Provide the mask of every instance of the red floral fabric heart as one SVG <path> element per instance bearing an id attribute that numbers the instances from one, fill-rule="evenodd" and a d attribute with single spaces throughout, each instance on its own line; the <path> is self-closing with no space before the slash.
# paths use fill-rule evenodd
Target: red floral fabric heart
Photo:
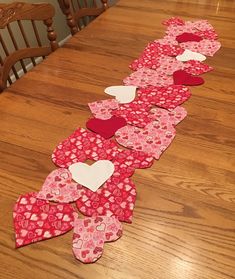
<path id="1" fill-rule="evenodd" d="M 127 123 L 125 119 L 126 118 L 113 116 L 109 119 L 105 120 L 94 118 L 91 119 L 87 121 L 86 126 L 88 129 L 100 135 L 104 138 L 106 139 L 110 138 L 114 135 L 117 130 L 125 126 Z"/>
<path id="2" fill-rule="evenodd" d="M 194 86 L 203 84 L 204 82 L 203 78 L 195 76 L 193 76 L 185 71 L 183 70 L 178 70 L 173 73 L 173 76 L 175 85 L 185 85 Z"/>
<path id="3" fill-rule="evenodd" d="M 37 193 L 29 193 L 19 197 L 14 207 L 13 214 L 16 242 L 16 248 L 32 243 L 47 239 L 64 234 L 72 229 L 74 225 L 74 219 L 75 213 L 74 208 L 67 204 L 61 204 L 51 205 L 48 201 L 37 199 Z"/>

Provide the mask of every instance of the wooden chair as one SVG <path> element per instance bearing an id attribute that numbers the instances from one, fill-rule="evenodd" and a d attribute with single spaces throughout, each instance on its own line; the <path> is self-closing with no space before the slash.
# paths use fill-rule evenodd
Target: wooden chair
<path id="1" fill-rule="evenodd" d="M 95 18 L 105 11 L 108 7 L 108 0 L 58 0 L 60 6 L 62 11 L 66 17 L 67 23 L 70 29 L 72 35 L 76 34 L 77 32 L 86 26 Z"/>
<path id="2" fill-rule="evenodd" d="M 28 68 L 26 64 L 26 60 L 30 59 L 33 66 L 37 65 L 37 61 L 36 57 L 40 57 L 44 58 L 59 47 L 56 41 L 56 35 L 52 26 L 53 21 L 52 19 L 55 13 L 54 7 L 51 5 L 46 3 L 36 4 L 31 4 L 20 2 L 16 2 L 8 4 L 0 4 L 0 93 L 6 88 L 8 84 L 12 84 L 15 79 L 19 79 L 19 68 L 24 73 L 26 73 Z M 41 35 L 39 35 L 38 27 L 39 21 L 45 25 L 45 28 L 47 32 L 47 38 L 49 41 L 48 46 L 42 45 Z M 29 33 L 36 39 L 33 48 L 32 46 L 33 42 L 31 36 L 29 37 Z M 26 31 L 25 24 L 29 24 L 31 29 Z"/>

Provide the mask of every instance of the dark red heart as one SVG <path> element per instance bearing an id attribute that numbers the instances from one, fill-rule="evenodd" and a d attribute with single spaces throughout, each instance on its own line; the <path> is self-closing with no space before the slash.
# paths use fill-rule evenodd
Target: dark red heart
<path id="1" fill-rule="evenodd" d="M 174 84 L 177 85 L 200 85 L 204 83 L 204 82 L 203 78 L 197 76 L 193 76 L 185 71 L 183 70 L 178 70 L 173 73 Z"/>
<path id="2" fill-rule="evenodd" d="M 100 135 L 106 139 L 110 138 L 114 135 L 117 130 L 127 125 L 127 124 L 126 120 L 122 117 L 113 116 L 109 119 L 105 120 L 94 118 L 91 119 L 87 121 L 86 126 L 87 128 L 96 133 Z"/>
<path id="3" fill-rule="evenodd" d="M 195 34 L 191 33 L 183 32 L 185 33 L 183 33 L 180 35 L 176 36 L 176 40 L 180 43 L 192 41 L 200 42 L 202 39 L 203 38 Z"/>

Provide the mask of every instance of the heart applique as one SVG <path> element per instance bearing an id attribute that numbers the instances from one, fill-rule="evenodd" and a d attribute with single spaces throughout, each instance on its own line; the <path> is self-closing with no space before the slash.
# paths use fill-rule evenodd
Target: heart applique
<path id="1" fill-rule="evenodd" d="M 82 128 L 78 128 L 75 132 L 72 133 L 69 137 L 64 140 L 57 146 L 53 152 L 52 157 L 52 161 L 58 166 L 63 168 L 67 168 L 72 164 L 79 162 L 83 162 L 87 160 L 95 160 L 93 161 L 102 160 L 112 160 L 115 156 L 118 151 L 118 146 L 114 141 L 105 139 L 99 135 Z"/>
<path id="2" fill-rule="evenodd" d="M 164 87 L 150 86 L 146 88 L 142 88 L 138 89 L 137 94 L 138 92 L 138 98 L 144 102 L 147 103 L 163 108 L 170 110 L 174 109 L 178 106 L 183 103 L 190 98 L 191 94 L 190 90 L 186 87 L 181 85 L 171 85 L 167 87 Z M 149 119 L 153 120 L 152 119 L 152 117 L 148 114 Z"/>
<path id="3" fill-rule="evenodd" d="M 72 181 L 72 175 L 67 169 L 61 168 L 53 171 L 48 175 L 42 187 L 42 188 L 37 195 L 37 198 L 40 199 L 57 202 L 63 203 L 67 203 L 75 201 L 79 198 L 81 194 L 82 186 Z"/>
<path id="4" fill-rule="evenodd" d="M 199 42 L 203 39 L 201 37 L 197 35 L 192 33 L 185 32 L 181 34 L 177 36 L 176 35 L 176 40 L 180 43 L 192 41 Z"/>
<path id="5" fill-rule="evenodd" d="M 204 79 L 200 77 L 196 76 L 194 76 L 190 74 L 183 70 L 178 70 L 173 73 L 174 83 L 174 84 L 179 85 L 186 85 L 193 86 L 200 85 L 204 83 Z"/>
<path id="6" fill-rule="evenodd" d="M 176 133 L 174 126 L 184 119 L 187 113 L 185 109 L 181 107 L 177 107 L 174 111 L 169 112 L 163 109 L 157 108 L 150 111 L 154 114 L 155 120 L 150 123 L 143 129 L 135 127 L 128 125 L 118 130 L 115 134 L 117 142 L 125 147 L 133 149 L 139 151 L 143 151 L 152 156 L 158 160 L 161 155 L 167 148 L 170 144 L 174 138 Z"/>
<path id="7" fill-rule="evenodd" d="M 207 72 L 212 71 L 213 69 L 212 67 L 206 64 L 199 61 L 191 60 L 184 63 L 184 70 L 188 73 L 194 75 L 198 75 L 203 74 Z"/>
<path id="8" fill-rule="evenodd" d="M 185 62 L 191 60 L 202 61 L 206 60 L 206 57 L 200 53 L 191 51 L 192 50 L 185 49 L 185 52 L 184 50 L 183 54 L 176 56 L 176 58 L 177 60 Z"/>
<path id="9" fill-rule="evenodd" d="M 127 123 L 125 119 L 126 118 L 113 116 L 109 119 L 105 120 L 94 118 L 91 119 L 87 121 L 86 126 L 88 129 L 100 135 L 104 138 L 106 139 L 110 138 L 114 135 L 117 130 L 125 126 Z"/>
<path id="10" fill-rule="evenodd" d="M 172 18 L 163 21 L 162 24 L 166 26 L 171 26 L 169 25 L 176 26 L 180 26 L 185 25 L 185 21 L 180 18 L 176 17 L 170 17 Z"/>
<path id="11" fill-rule="evenodd" d="M 150 103 L 146 102 L 143 101 L 138 99 L 129 104 L 126 104 L 120 105 L 118 110 L 113 110 L 113 115 L 114 115 L 118 117 L 124 117 L 128 124 L 130 124 L 139 127 L 144 127 L 147 123 L 151 121 L 151 119 L 148 112 L 150 110 L 152 105 Z"/>
<path id="12" fill-rule="evenodd" d="M 113 96 L 115 96 L 116 100 L 121 104 L 124 104 L 132 102 L 135 98 L 136 92 L 136 86 L 111 86 L 109 87 L 108 87 L 103 91 L 107 94 Z"/>
<path id="13" fill-rule="evenodd" d="M 165 74 L 160 74 L 157 72 L 151 69 L 146 68 L 142 68 L 134 72 L 124 79 L 123 82 L 126 85 L 133 85 L 142 88 L 142 87 L 146 87 L 151 85 L 156 86 L 166 86 L 171 85 L 173 84 L 173 80 L 172 76 L 169 76 Z"/>
<path id="14" fill-rule="evenodd" d="M 73 228 L 75 211 L 70 205 L 66 204 L 61 204 L 51 205 L 48 201 L 37 199 L 37 193 L 29 193 L 19 197 L 14 207 L 13 214 L 16 242 L 16 248 L 30 244 L 36 242 L 58 236 L 63 234 L 69 231 Z"/>
<path id="15" fill-rule="evenodd" d="M 118 240 L 122 235 L 122 226 L 120 222 L 114 217 L 102 216 L 92 218 L 76 219 L 75 222 L 73 240 L 73 252 L 76 258 L 80 261 L 84 263 L 92 263 L 98 260 L 102 255 L 105 242 L 112 242 Z"/>
<path id="16" fill-rule="evenodd" d="M 130 65 L 130 68 L 135 71 L 142 68 L 147 68 L 157 70 L 155 69 L 161 68 L 165 68 L 167 64 L 167 68 L 174 67 L 178 66 L 179 62 L 172 58 L 177 55 L 181 54 L 184 50 L 178 45 L 170 44 L 162 44 L 158 42 L 160 41 L 155 41 L 150 43 L 149 43 L 142 53 L 139 58 L 134 60 Z M 160 69 L 159 72 L 163 72 Z M 170 65 L 174 63 L 175 61 L 174 65 Z"/>
<path id="17" fill-rule="evenodd" d="M 110 118 L 112 116 L 111 112 L 115 109 L 118 109 L 119 105 L 118 101 L 114 99 L 110 99 L 106 100 L 103 100 L 91 103 L 88 103 L 88 105 L 92 113 L 96 118 L 105 120 Z"/>
<path id="18" fill-rule="evenodd" d="M 120 175 L 119 169 L 120 165 L 116 165 L 116 170 L 113 176 L 100 188 L 95 192 L 94 192 L 86 188 L 83 194 L 76 202 L 77 207 L 80 212 L 86 216 L 100 216 L 98 215 L 114 216 L 121 221 L 131 223 L 136 197 L 136 189 L 134 184 L 129 178 L 125 178 L 124 179 L 125 175 Z"/>
<path id="19" fill-rule="evenodd" d="M 86 164 L 81 162 L 73 164 L 69 166 L 69 170 L 72 174 L 72 178 L 78 183 L 93 191 L 94 192 L 96 192 L 99 187 L 103 185 L 105 181 L 109 179 L 112 175 L 114 171 L 114 166 L 112 162 L 107 160 L 99 160 L 92 165 L 90 166 Z"/>
<path id="20" fill-rule="evenodd" d="M 213 41 L 205 39 L 201 40 L 203 41 L 197 42 L 186 42 L 181 44 L 182 48 L 189 50 L 193 52 L 199 53 L 203 55 L 209 56 L 213 56 L 220 48 L 221 47 L 221 43 L 217 41 Z M 203 61 L 204 60 L 194 59 L 195 60 Z"/>

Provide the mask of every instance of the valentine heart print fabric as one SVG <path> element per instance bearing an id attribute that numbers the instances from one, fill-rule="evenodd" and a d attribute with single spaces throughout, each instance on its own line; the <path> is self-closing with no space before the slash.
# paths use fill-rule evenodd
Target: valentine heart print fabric
<path id="1" fill-rule="evenodd" d="M 81 191 L 83 187 L 77 183 L 72 180 L 72 176 L 69 170 L 64 168 L 60 168 L 51 172 L 47 177 L 42 187 L 42 188 L 37 195 L 37 198 L 40 199 L 57 202 L 64 203 L 68 203 L 76 201 L 80 196 L 82 194 Z"/>
<path id="2" fill-rule="evenodd" d="M 102 255 L 104 247 L 104 242 L 112 242 L 118 240 L 122 235 L 122 226 L 120 222 L 114 217 L 103 216 L 99 216 L 94 218 L 76 219 L 74 227 L 73 244 L 73 252 L 76 258 L 80 261 L 84 263 L 92 263 L 98 260 Z"/>
<path id="3" fill-rule="evenodd" d="M 129 126 L 124 127 L 117 131 L 115 135 L 117 142 L 125 147 L 133 149 L 139 151 L 143 151 L 154 157 L 155 159 L 159 159 L 161 155 L 166 149 L 174 139 L 176 132 L 174 126 L 184 119 L 186 117 L 187 113 L 185 109 L 181 107 L 177 107 L 174 111 L 169 112 L 163 109 L 157 108 L 151 111 L 154 116 L 155 120 L 151 122 L 143 129 L 128 125 Z"/>
<path id="4" fill-rule="evenodd" d="M 71 230 L 74 226 L 74 220 L 75 212 L 72 206 L 65 204 L 59 204 L 51 205 L 48 201 L 42 200 L 37 198 L 37 193 L 32 192 L 25 195 L 21 195 L 14 206 L 13 215 L 14 224 L 16 245 L 17 248 L 22 246 L 51 238 L 57 236 L 61 235 Z"/>

